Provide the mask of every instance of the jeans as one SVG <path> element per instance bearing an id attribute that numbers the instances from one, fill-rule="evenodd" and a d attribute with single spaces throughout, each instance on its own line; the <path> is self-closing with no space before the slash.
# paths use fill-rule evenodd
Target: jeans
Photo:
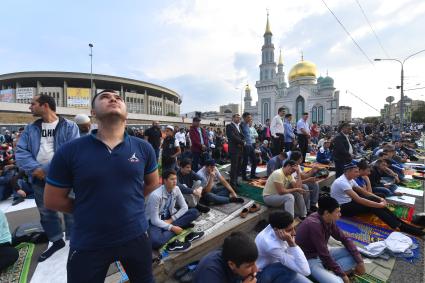
<path id="1" fill-rule="evenodd" d="M 309 204 L 306 203 L 307 209 L 308 209 L 312 206 L 316 206 L 317 203 L 319 198 L 320 190 L 318 183 L 314 182 L 311 183 L 303 184 L 303 187 L 305 184 L 310 192 Z"/>
<path id="2" fill-rule="evenodd" d="M 0 176 L 0 200 L 4 200 L 9 198 L 13 191 L 13 186 L 12 188 L 11 182 L 14 172 L 10 170 L 10 171 L 5 172 L 3 176 Z"/>
<path id="3" fill-rule="evenodd" d="M 311 271 L 311 275 L 314 279 L 320 283 L 336 283 L 343 282 L 342 278 L 336 275 L 324 267 L 322 261 L 318 258 L 308 259 L 309 266 Z M 329 250 L 331 257 L 339 264 L 341 268 L 344 272 L 348 271 L 352 269 L 357 265 L 354 259 L 351 255 L 345 248 L 341 247 L 330 247 Z"/>
<path id="4" fill-rule="evenodd" d="M 294 216 L 295 212 L 298 216 L 305 217 L 307 214 L 304 197 L 301 193 L 295 192 L 297 193 L 291 193 L 287 194 L 279 195 L 278 194 L 265 196 L 263 197 L 265 204 L 271 207 L 275 207 L 282 208 L 293 216 Z"/>
<path id="5" fill-rule="evenodd" d="M 42 226 L 48 237 L 49 241 L 54 242 L 63 238 L 62 222 L 58 212 L 45 208 L 44 203 L 44 181 L 35 180 L 32 186 L 34 190 L 35 201 L 40 215 L 40 222 Z M 66 237 L 69 238 L 71 234 L 73 223 L 73 216 L 69 214 L 64 213 L 64 215 Z"/>
<path id="6" fill-rule="evenodd" d="M 202 202 L 206 203 L 207 204 L 226 204 L 230 202 L 229 193 L 229 191 L 224 187 L 215 185 L 210 192 L 206 193 L 202 196 Z"/>
<path id="7" fill-rule="evenodd" d="M 18 187 L 26 193 L 26 197 L 27 199 L 31 199 L 34 198 L 34 191 L 31 184 L 27 182 L 22 179 L 18 179 L 17 184 L 18 182 Z M 20 196 L 15 190 L 13 193 L 13 198 L 15 199 L 20 197 Z"/>
<path id="8" fill-rule="evenodd" d="M 373 187 L 372 189 L 373 193 L 377 194 L 381 194 L 385 196 L 386 197 L 394 196 L 394 191 L 398 188 L 397 185 L 392 185 L 387 188 L 383 186 L 381 187 Z"/>
<path id="9" fill-rule="evenodd" d="M 246 178 L 246 174 L 248 163 L 248 159 L 251 164 L 251 168 L 250 177 L 255 177 L 256 168 L 257 166 L 257 162 L 255 153 L 254 148 L 252 145 L 246 145 L 244 148 L 243 156 L 242 169 L 242 177 Z"/>
<path id="10" fill-rule="evenodd" d="M 312 283 L 309 279 L 302 275 L 290 269 L 279 262 L 268 265 L 262 271 L 257 274 L 257 283 L 279 283 L 283 282 L 288 283 Z"/>
<path id="11" fill-rule="evenodd" d="M 142 235 L 119 246 L 86 251 L 78 250 L 71 248 L 69 252 L 67 266 L 67 283 L 80 283 L 84 282 L 99 283 L 104 282 L 110 264 L 119 260 L 122 264 L 131 282 L 142 283 L 154 283 L 154 278 L 152 272 L 152 251 L 148 233 L 143 233 Z"/>
<path id="12" fill-rule="evenodd" d="M 174 232 L 158 227 L 150 225 L 149 230 L 149 235 L 151 239 L 152 249 L 158 249 L 166 243 L 173 237 L 176 235 Z M 178 226 L 184 229 L 188 227 L 191 222 L 198 218 L 200 214 L 198 210 L 194 208 L 190 208 L 186 213 L 172 223 L 173 226 Z"/>
<path id="13" fill-rule="evenodd" d="M 285 152 L 291 151 L 293 146 L 293 142 L 292 141 L 290 142 L 285 142 L 284 144 Z"/>

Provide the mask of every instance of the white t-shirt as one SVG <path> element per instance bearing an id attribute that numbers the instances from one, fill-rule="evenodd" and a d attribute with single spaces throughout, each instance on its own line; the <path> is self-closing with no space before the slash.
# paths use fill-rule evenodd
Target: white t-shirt
<path id="1" fill-rule="evenodd" d="M 336 199 L 340 205 L 343 204 L 348 203 L 352 201 L 351 197 L 347 194 L 346 195 L 346 191 L 354 189 L 353 188 L 353 186 L 358 186 L 356 182 L 354 180 L 350 180 L 350 181 L 346 178 L 345 174 L 343 174 L 333 182 L 330 192 L 332 197 Z"/>
<path id="2" fill-rule="evenodd" d="M 54 121 L 56 122 L 48 123 L 42 123 L 42 127 L 40 145 L 39 151 L 37 155 L 37 160 L 40 164 L 44 165 L 48 163 L 52 160 L 54 153 L 54 145 L 55 129 L 59 121 L 59 120 Z"/>
<path id="3" fill-rule="evenodd" d="M 197 173 L 201 178 L 204 186 L 205 185 L 208 183 L 209 175 L 205 166 L 201 168 Z M 215 166 L 215 176 L 213 182 L 214 187 L 219 181 L 220 183 L 220 177 L 222 176 L 217 168 Z"/>
<path id="4" fill-rule="evenodd" d="M 177 132 L 175 135 L 175 139 L 180 143 L 184 143 L 182 144 L 186 145 L 186 140 L 185 133 Z"/>

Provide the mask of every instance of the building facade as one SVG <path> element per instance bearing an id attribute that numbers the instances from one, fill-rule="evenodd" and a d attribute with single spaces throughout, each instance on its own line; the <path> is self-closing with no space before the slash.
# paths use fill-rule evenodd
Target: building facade
<path id="1" fill-rule="evenodd" d="M 352 108 L 348 106 L 339 106 L 339 122 L 351 122 L 352 118 Z"/>
<path id="2" fill-rule="evenodd" d="M 105 89 L 113 89 L 122 96 L 127 106 L 129 113 L 168 116 L 180 115 L 180 105 L 182 102 L 180 95 L 174 91 L 158 85 L 142 81 L 119 77 L 96 74 L 91 75 L 86 73 L 60 72 L 20 72 L 0 75 L 0 102 L 21 103 L 29 104 L 34 95 L 41 94 L 46 94 L 54 98 L 58 107 L 89 109 L 92 97 L 94 93 L 98 93 Z M 91 78 L 93 78 L 93 91 L 91 88 Z"/>
<path id="3" fill-rule="evenodd" d="M 258 123 L 265 123 L 266 119 L 270 119 L 276 115 L 279 108 L 284 107 L 287 113 L 293 114 L 295 120 L 299 120 L 304 112 L 310 113 L 310 122 L 317 122 L 320 124 L 337 125 L 339 121 L 338 110 L 339 112 L 339 91 L 335 89 L 333 79 L 327 75 L 326 77 L 317 77 L 317 69 L 315 64 L 305 60 L 301 55 L 301 61 L 291 68 L 289 74 L 287 83 L 284 69 L 284 65 L 282 53 L 280 51 L 278 63 L 275 62 L 275 50 L 272 40 L 272 35 L 268 15 L 267 20 L 261 59 L 259 79 L 256 83 L 258 97 L 258 101 L 252 106 L 251 91 L 249 85 L 245 88 L 244 111 L 249 112 L 253 115 L 254 121 Z"/>

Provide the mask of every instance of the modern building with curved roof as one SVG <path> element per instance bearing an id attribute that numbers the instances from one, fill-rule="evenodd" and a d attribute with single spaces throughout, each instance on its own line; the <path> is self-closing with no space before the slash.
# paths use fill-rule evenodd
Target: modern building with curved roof
<path id="1" fill-rule="evenodd" d="M 181 96 L 176 92 L 160 85 L 132 79 L 120 77 L 98 74 L 70 72 L 44 71 L 32 71 L 30 72 L 19 72 L 0 75 L 0 102 L 25 103 L 29 103 L 32 97 L 37 94 L 47 94 L 55 99 L 58 107 L 89 109 L 91 99 L 94 94 L 106 89 L 113 89 L 123 97 L 128 109 L 128 113 L 169 116 L 180 115 Z"/>
<path id="2" fill-rule="evenodd" d="M 304 112 L 310 113 L 309 122 L 316 122 L 320 124 L 337 125 L 339 121 L 339 92 L 334 86 L 334 80 L 327 75 L 326 77 L 318 76 L 318 71 L 316 65 L 312 62 L 305 60 L 303 54 L 300 61 L 291 68 L 287 76 L 285 75 L 283 57 L 280 51 L 278 62 L 275 61 L 275 49 L 272 40 L 272 35 L 268 15 L 264 37 L 264 43 L 261 50 L 260 78 L 255 85 L 258 95 L 258 101 L 252 105 L 251 89 L 248 84 L 245 89 L 244 107 L 244 111 L 250 112 L 253 117 L 255 122 L 265 123 L 267 119 L 271 119 L 277 114 L 277 110 L 281 107 L 285 108 L 285 112 L 293 115 L 295 122 L 300 119 Z"/>

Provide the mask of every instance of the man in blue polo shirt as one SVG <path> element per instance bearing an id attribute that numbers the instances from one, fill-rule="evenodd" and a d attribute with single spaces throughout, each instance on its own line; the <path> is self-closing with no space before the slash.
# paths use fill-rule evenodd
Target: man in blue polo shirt
<path id="1" fill-rule="evenodd" d="M 144 207 L 145 197 L 158 186 L 158 173 L 155 153 L 151 145 L 140 139 L 125 134 L 125 123 L 127 116 L 126 106 L 122 98 L 112 90 L 104 90 L 92 99 L 92 114 L 98 122 L 98 130 L 82 138 L 72 141 L 59 149 L 55 154 L 46 182 L 45 195 L 45 204 L 47 208 L 73 214 L 75 219 L 71 239 L 67 268 L 68 282 L 104 282 L 109 265 L 116 260 L 120 260 L 132 282 L 154 282 L 152 271 L 152 254 L 150 241 L 147 232 L 148 225 Z M 75 200 L 67 196 L 71 187 L 75 193 Z"/>

